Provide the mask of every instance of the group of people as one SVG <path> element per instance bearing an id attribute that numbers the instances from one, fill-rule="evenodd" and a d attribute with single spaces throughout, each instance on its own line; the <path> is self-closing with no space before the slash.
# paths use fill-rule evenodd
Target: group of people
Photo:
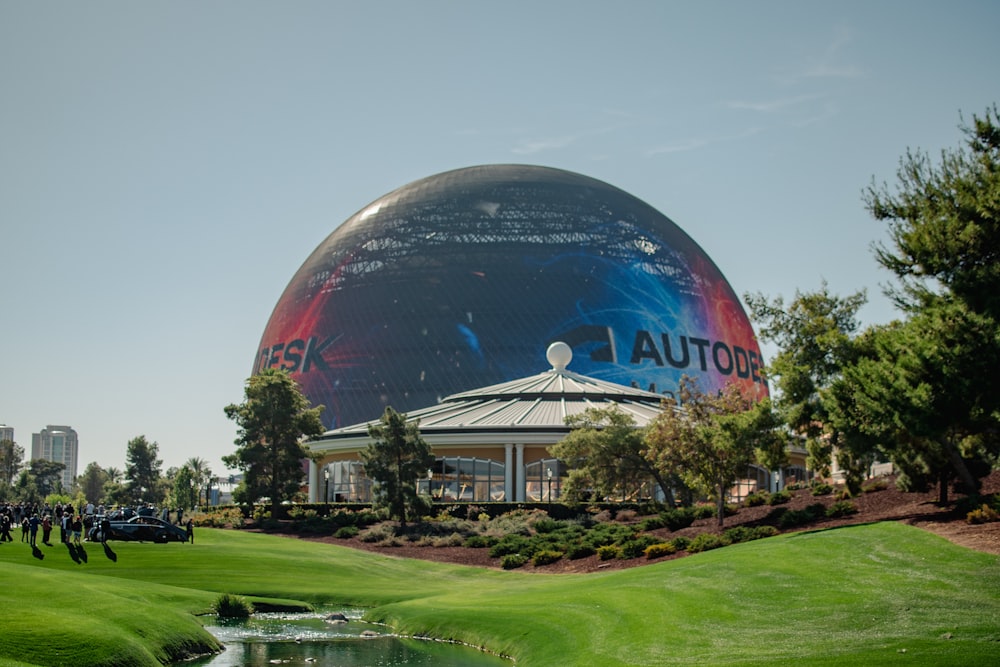
<path id="1" fill-rule="evenodd" d="M 78 511 L 69 504 L 64 506 L 58 503 L 53 507 L 29 503 L 5 503 L 0 508 L 0 542 L 13 542 L 12 531 L 19 525 L 21 529 L 21 541 L 29 543 L 33 547 L 37 546 L 39 532 L 41 532 L 41 543 L 51 547 L 51 534 L 54 527 L 58 527 L 60 542 L 67 543 L 80 544 L 88 520 L 92 524 L 96 508 L 91 504 L 81 506 Z"/>
<path id="2" fill-rule="evenodd" d="M 52 508 L 47 504 L 7 502 L 0 504 L 0 542 L 14 542 L 12 533 L 19 525 L 21 529 L 21 540 L 36 548 L 41 531 L 41 544 L 52 546 L 50 540 L 53 529 L 58 528 L 60 543 L 79 545 L 97 521 L 102 543 L 107 539 L 111 518 L 126 520 L 137 515 L 153 516 L 156 509 L 145 503 L 134 508 L 126 507 L 110 511 L 103 505 L 96 506 L 92 503 L 86 503 L 75 509 L 71 504 L 62 505 L 58 503 Z M 186 525 L 189 541 L 193 542 L 192 522 L 189 518 Z M 182 525 L 183 511 L 179 508 L 176 512 L 176 523 Z M 170 510 L 165 508 L 160 517 L 167 522 L 170 518 Z"/>

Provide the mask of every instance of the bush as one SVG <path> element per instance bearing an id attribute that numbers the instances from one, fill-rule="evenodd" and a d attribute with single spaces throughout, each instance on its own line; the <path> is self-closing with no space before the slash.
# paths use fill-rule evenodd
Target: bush
<path id="1" fill-rule="evenodd" d="M 673 532 L 689 527 L 695 521 L 695 512 L 690 508 L 685 509 L 675 509 L 665 512 L 661 515 L 667 527 Z"/>
<path id="2" fill-rule="evenodd" d="M 597 552 L 598 558 L 602 561 L 613 560 L 619 558 L 621 555 L 621 549 L 615 545 L 605 545 L 597 548 Z"/>
<path id="3" fill-rule="evenodd" d="M 699 533 L 690 543 L 687 550 L 691 553 L 697 553 L 723 547 L 729 544 L 724 537 L 713 533 Z"/>
<path id="4" fill-rule="evenodd" d="M 433 547 L 441 548 L 444 547 L 458 547 L 463 546 L 465 539 L 460 533 L 454 533 L 442 537 L 434 538 L 431 543 Z"/>
<path id="5" fill-rule="evenodd" d="M 618 512 L 616 516 L 616 520 L 620 522 L 627 522 L 631 521 L 635 519 L 637 515 L 637 511 L 630 509 L 625 509 Z"/>
<path id="6" fill-rule="evenodd" d="M 489 555 L 492 558 L 499 558 L 508 555 L 530 551 L 530 540 L 522 535 L 515 534 L 511 534 L 505 536 L 490 548 Z"/>
<path id="7" fill-rule="evenodd" d="M 825 511 L 826 516 L 832 518 L 846 516 L 857 513 L 859 511 L 852 501 L 848 501 L 844 500 L 836 502 Z"/>
<path id="8" fill-rule="evenodd" d="M 768 502 L 770 495 L 767 491 L 762 490 L 749 494 L 744 500 L 744 504 L 748 507 L 752 507 L 764 505 Z"/>
<path id="9" fill-rule="evenodd" d="M 1000 513 L 988 504 L 982 503 L 981 507 L 968 512 L 966 519 L 967 523 L 972 524 L 981 524 L 1000 521 Z"/>
<path id="10" fill-rule="evenodd" d="M 596 553 L 595 547 L 585 544 L 576 544 L 568 547 L 566 551 L 566 557 L 571 560 L 574 560 L 591 556 Z"/>
<path id="11" fill-rule="evenodd" d="M 731 543 L 737 543 L 749 541 L 755 539 L 753 529 L 745 526 L 737 526 L 725 530 L 723 534 L 723 538 Z"/>
<path id="12" fill-rule="evenodd" d="M 669 543 L 674 547 L 676 551 L 683 551 L 687 550 L 690 544 L 691 540 L 684 536 L 678 536 L 671 539 Z"/>
<path id="13" fill-rule="evenodd" d="M 223 593 L 215 601 L 213 605 L 213 609 L 219 618 L 240 619 L 249 618 L 253 612 L 252 606 L 246 599 L 239 596 Z"/>
<path id="14" fill-rule="evenodd" d="M 480 535 L 475 535 L 468 537 L 465 541 L 464 546 L 468 548 L 489 548 L 493 546 L 497 543 L 498 539 L 492 536 Z"/>
<path id="15" fill-rule="evenodd" d="M 778 522 L 779 527 L 783 529 L 793 528 L 813 522 L 816 518 L 811 513 L 805 510 L 788 510 L 780 515 Z"/>
<path id="16" fill-rule="evenodd" d="M 753 539 L 760 539 L 774 536 L 779 534 L 778 529 L 773 526 L 767 525 L 756 526 L 753 530 L 754 534 Z"/>
<path id="17" fill-rule="evenodd" d="M 544 550 L 536 553 L 532 558 L 533 565 L 537 567 L 547 565 L 555 562 L 561 559 L 564 554 L 558 551 Z"/>
<path id="18" fill-rule="evenodd" d="M 768 500 L 768 504 L 772 506 L 788 503 L 791 499 L 791 492 L 786 489 L 771 494 Z"/>
<path id="19" fill-rule="evenodd" d="M 674 554 L 677 550 L 672 543 L 658 543 L 647 546 L 644 551 L 644 554 L 647 560 L 652 560 Z"/>
<path id="20" fill-rule="evenodd" d="M 360 529 L 356 526 L 344 526 L 337 529 L 334 533 L 334 537 L 338 539 L 350 539 L 356 536 L 360 533 Z"/>
<path id="21" fill-rule="evenodd" d="M 706 519 L 715 516 L 715 506 L 710 504 L 699 504 L 690 509 L 691 513 L 694 520 Z"/>
<path id="22" fill-rule="evenodd" d="M 830 484 L 824 483 L 816 483 L 811 489 L 811 495 L 815 497 L 818 496 L 822 496 L 831 494 L 833 492 L 833 488 Z"/>
<path id="23" fill-rule="evenodd" d="M 868 493 L 886 490 L 889 486 L 888 480 L 884 478 L 878 478 L 869 481 L 862 485 L 861 489 L 862 493 Z"/>
<path id="24" fill-rule="evenodd" d="M 528 562 L 528 558 L 522 554 L 516 553 L 511 554 L 507 554 L 502 557 L 500 562 L 502 569 L 506 570 L 520 568 Z"/>
<path id="25" fill-rule="evenodd" d="M 389 523 L 382 523 L 370 527 L 360 533 L 359 538 L 362 542 L 369 543 L 379 543 L 384 542 L 388 539 L 395 538 L 395 530 L 393 525 Z"/>
<path id="26" fill-rule="evenodd" d="M 624 542 L 620 545 L 620 558 L 625 559 L 633 559 L 644 555 L 646 548 L 659 541 L 656 537 L 649 535 L 642 535 Z"/>
<path id="27" fill-rule="evenodd" d="M 547 518 L 542 518 L 536 521 L 532 524 L 532 528 L 538 533 L 542 533 L 542 534 L 554 532 L 562 526 L 561 522 L 545 517 Z"/>
<path id="28" fill-rule="evenodd" d="M 667 524 L 665 519 L 661 516 L 650 516 L 652 517 L 647 517 L 641 520 L 638 525 L 640 531 L 646 532 L 666 527 Z"/>

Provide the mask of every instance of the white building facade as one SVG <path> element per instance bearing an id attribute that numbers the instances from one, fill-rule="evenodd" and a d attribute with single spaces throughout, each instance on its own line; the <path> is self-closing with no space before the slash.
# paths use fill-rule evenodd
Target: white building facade
<path id="1" fill-rule="evenodd" d="M 32 434 L 31 460 L 42 459 L 64 464 L 65 468 L 62 473 L 61 480 L 64 490 L 70 490 L 77 475 L 79 442 L 77 433 L 72 427 L 61 425 L 49 425 L 39 433 Z"/>

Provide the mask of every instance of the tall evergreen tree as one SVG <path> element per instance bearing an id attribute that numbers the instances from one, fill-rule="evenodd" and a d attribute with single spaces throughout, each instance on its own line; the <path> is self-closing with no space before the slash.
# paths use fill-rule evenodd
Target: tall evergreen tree
<path id="1" fill-rule="evenodd" d="M 237 450 L 233 453 L 222 458 L 226 466 L 244 471 L 243 501 L 249 504 L 262 497 L 270 498 L 271 516 L 276 518 L 282 501 L 292 498 L 300 489 L 305 477 L 303 462 L 310 456 L 303 445 L 304 440 L 320 435 L 323 431 L 320 415 L 323 407 L 311 407 L 297 384 L 285 370 L 266 369 L 246 380 L 245 399 L 242 404 L 230 404 L 224 408 L 226 416 L 238 424 Z"/>
<path id="2" fill-rule="evenodd" d="M 373 441 L 361 453 L 366 475 L 375 482 L 376 504 L 387 507 L 391 517 L 400 521 L 405 526 L 407 514 L 416 514 L 423 506 L 417 492 L 417 482 L 434 463 L 434 457 L 430 447 L 419 434 L 419 421 L 407 422 L 406 417 L 387 406 L 378 424 L 371 425 L 368 432 Z"/>
<path id="3" fill-rule="evenodd" d="M 143 502 L 158 503 L 162 498 L 160 486 L 162 461 L 158 457 L 158 443 L 149 441 L 144 434 L 130 440 L 127 445 L 125 476 L 128 486 L 130 500 L 135 503 Z"/>

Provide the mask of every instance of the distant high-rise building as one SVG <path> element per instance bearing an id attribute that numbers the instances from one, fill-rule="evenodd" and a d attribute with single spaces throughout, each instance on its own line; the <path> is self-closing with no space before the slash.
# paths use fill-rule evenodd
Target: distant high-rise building
<path id="1" fill-rule="evenodd" d="M 78 456 L 78 436 L 75 430 L 68 426 L 58 425 L 49 425 L 39 433 L 32 434 L 32 441 L 31 460 L 44 459 L 64 464 L 65 468 L 61 477 L 63 488 L 69 491 L 77 474 Z"/>
<path id="2" fill-rule="evenodd" d="M 0 423 L 0 441 L 9 440 L 14 441 L 14 428 Z"/>

